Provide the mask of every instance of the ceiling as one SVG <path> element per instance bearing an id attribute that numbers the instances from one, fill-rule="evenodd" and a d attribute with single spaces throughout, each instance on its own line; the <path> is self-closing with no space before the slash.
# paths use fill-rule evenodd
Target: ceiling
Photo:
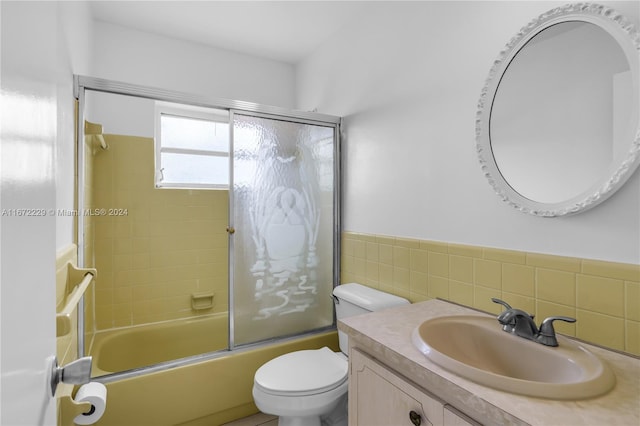
<path id="1" fill-rule="evenodd" d="M 94 20 L 106 22 L 174 38 L 270 59 L 294 64 L 309 54 L 357 15 L 367 4 L 363 1 L 237 1 L 93 1 L 89 3 Z"/>

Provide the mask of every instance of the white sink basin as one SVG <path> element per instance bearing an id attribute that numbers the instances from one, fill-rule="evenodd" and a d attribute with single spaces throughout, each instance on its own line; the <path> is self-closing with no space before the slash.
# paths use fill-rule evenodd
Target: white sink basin
<path id="1" fill-rule="evenodd" d="M 504 332 L 495 318 L 467 315 L 436 318 L 426 321 L 413 330 L 412 340 L 415 346 L 430 360 L 449 371 L 480 384 L 508 392 L 543 398 L 577 400 L 601 395 L 612 389 L 615 384 L 615 375 L 603 361 L 578 343 L 557 335 L 559 347 L 550 347 Z"/>

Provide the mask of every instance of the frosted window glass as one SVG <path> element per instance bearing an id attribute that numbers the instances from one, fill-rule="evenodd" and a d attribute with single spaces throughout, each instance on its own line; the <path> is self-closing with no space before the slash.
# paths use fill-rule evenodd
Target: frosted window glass
<path id="1" fill-rule="evenodd" d="M 161 124 L 162 148 L 176 148 L 198 150 L 218 151 L 229 152 L 229 128 L 228 123 L 222 123 L 201 119 L 161 114 Z"/>
<path id="2" fill-rule="evenodd" d="M 330 326 L 333 322 L 333 304 L 330 296 L 333 288 L 334 188 L 334 128 L 234 114 L 234 141 L 233 166 L 234 257 L 233 262 L 234 344 L 239 345 L 299 333 Z"/>
<path id="3" fill-rule="evenodd" d="M 156 103 L 156 186 L 165 188 L 180 187 L 191 187 L 228 188 L 229 182 L 230 129 L 228 121 L 228 112 L 224 111 L 163 103 Z"/>
<path id="4" fill-rule="evenodd" d="M 165 152 L 161 153 L 162 171 L 162 178 L 161 185 L 170 184 L 212 184 L 229 185 L 229 159 L 226 157 L 208 156 Z"/>

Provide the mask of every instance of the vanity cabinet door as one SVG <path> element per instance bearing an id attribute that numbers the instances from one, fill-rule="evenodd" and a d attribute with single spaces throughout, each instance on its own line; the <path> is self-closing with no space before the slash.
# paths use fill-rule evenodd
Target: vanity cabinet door
<path id="1" fill-rule="evenodd" d="M 444 409 L 444 426 L 481 426 L 481 424 L 477 422 L 460 412 L 452 406 L 445 404 Z"/>
<path id="2" fill-rule="evenodd" d="M 350 357 L 349 408 L 349 425 L 376 426 L 405 426 L 443 426 L 443 404 L 396 374 L 378 362 L 356 349 L 352 349 Z"/>

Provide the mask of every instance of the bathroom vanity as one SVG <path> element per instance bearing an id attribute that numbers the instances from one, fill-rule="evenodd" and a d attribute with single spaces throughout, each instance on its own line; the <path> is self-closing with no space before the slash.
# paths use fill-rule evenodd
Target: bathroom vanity
<path id="1" fill-rule="evenodd" d="M 385 425 L 407 424 L 422 425 L 479 425 L 475 421 L 461 413 L 450 405 L 445 403 L 436 396 L 412 383 L 365 353 L 355 348 L 351 352 L 350 366 L 352 370 L 350 381 L 349 422 L 353 425 L 372 425 L 376 424 Z"/>
<path id="2" fill-rule="evenodd" d="M 640 425 L 640 359 L 586 344 L 580 344 L 607 364 L 616 376 L 615 386 L 606 394 L 587 399 L 573 400 L 560 400 L 532 397 L 498 390 L 470 381 L 439 366 L 426 357 L 412 342 L 412 332 L 421 324 L 430 319 L 459 315 L 489 317 L 483 313 L 441 300 L 428 301 L 359 316 L 349 317 L 339 322 L 338 328 L 349 335 L 349 425 L 469 425 L 486 424 L 547 425 L 551 424 L 574 425 L 607 424 Z"/>

